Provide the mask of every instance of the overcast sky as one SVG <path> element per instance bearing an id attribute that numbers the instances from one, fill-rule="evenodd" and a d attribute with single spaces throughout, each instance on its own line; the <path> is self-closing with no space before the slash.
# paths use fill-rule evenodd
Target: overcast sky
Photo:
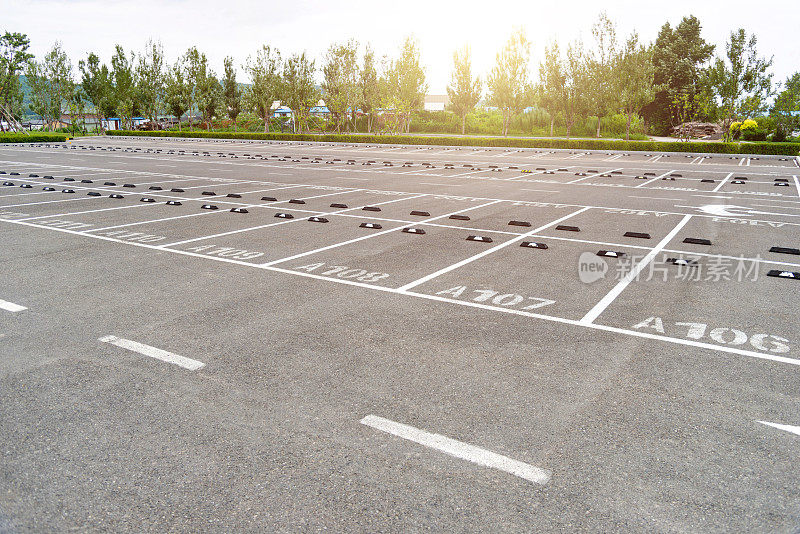
<path id="1" fill-rule="evenodd" d="M 407 34 L 418 38 L 431 94 L 443 93 L 450 77 L 453 50 L 469 42 L 473 50 L 473 67 L 482 74 L 490 69 L 496 54 L 514 28 L 521 26 L 532 42 L 533 72 L 546 44 L 556 37 L 561 44 L 577 38 L 591 39 L 590 28 L 602 9 L 617 23 L 618 36 L 624 37 L 635 29 L 646 42 L 654 39 L 663 23 L 677 24 L 683 16 L 693 14 L 701 20 L 704 37 L 724 53 L 724 44 L 731 30 L 742 27 L 758 36 L 760 54 L 774 57 L 775 79 L 781 81 L 800 69 L 800 0 L 785 0 L 760 2 L 733 0 L 672 0 L 660 2 L 624 0 L 602 2 L 581 0 L 449 2 L 406 0 L 389 2 L 377 0 L 327 1 L 211 0 L 0 0 L 0 31 L 25 32 L 31 39 L 31 49 L 39 58 L 58 40 L 76 64 L 92 50 L 108 62 L 117 43 L 134 52 L 142 50 L 148 39 L 161 40 L 170 63 L 193 44 L 208 55 L 212 67 L 219 75 L 224 57 L 231 54 L 239 66 L 264 43 L 277 47 L 286 55 L 305 50 L 320 63 L 329 44 L 353 37 L 363 44 L 370 41 L 379 55 L 394 55 Z"/>

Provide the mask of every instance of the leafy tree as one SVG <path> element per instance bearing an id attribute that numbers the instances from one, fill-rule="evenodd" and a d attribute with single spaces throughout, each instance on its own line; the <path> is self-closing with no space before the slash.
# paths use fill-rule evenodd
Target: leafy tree
<path id="1" fill-rule="evenodd" d="M 596 138 L 600 138 L 601 126 L 601 118 L 607 114 L 610 110 L 615 108 L 616 98 L 614 83 L 616 76 L 614 70 L 617 51 L 616 31 L 613 23 L 605 13 L 601 13 L 597 21 L 593 26 L 591 31 L 595 42 L 595 46 L 586 59 L 587 87 L 587 95 L 591 110 L 597 114 Z"/>
<path id="2" fill-rule="evenodd" d="M 202 53 L 200 53 L 196 47 L 192 47 L 184 54 L 183 58 L 185 73 L 185 81 L 187 86 L 189 97 L 189 105 L 188 109 L 189 117 L 189 126 L 192 127 L 192 112 L 194 108 L 198 103 L 198 88 L 205 80 L 207 75 L 208 63 L 207 57 Z"/>
<path id="3" fill-rule="evenodd" d="M 236 80 L 236 72 L 233 63 L 233 57 L 226 57 L 224 61 L 224 76 L 222 81 L 224 104 L 229 118 L 233 121 L 234 127 L 234 131 L 236 131 L 236 120 L 241 111 L 242 90 Z"/>
<path id="4" fill-rule="evenodd" d="M 454 52 L 454 67 L 451 76 L 451 82 L 447 89 L 451 108 L 461 119 L 461 135 L 465 134 L 467 115 L 473 111 L 481 96 L 482 85 L 479 77 L 473 78 L 471 66 L 470 48 L 467 44 L 462 50 Z"/>
<path id="5" fill-rule="evenodd" d="M 263 120 L 265 134 L 269 129 L 269 122 L 273 114 L 272 103 L 279 99 L 281 91 L 281 80 L 280 76 L 281 64 L 281 58 L 279 50 L 264 45 L 255 56 L 248 59 L 247 67 L 251 80 L 251 85 L 245 96 L 248 107 L 259 117 Z"/>
<path id="6" fill-rule="evenodd" d="M 223 90 L 222 86 L 215 76 L 214 72 L 206 68 L 203 77 L 197 79 L 196 93 L 198 111 L 202 114 L 203 120 L 209 130 L 211 130 L 213 125 L 212 120 L 216 114 L 218 109 L 223 103 Z"/>
<path id="7" fill-rule="evenodd" d="M 67 107 L 71 118 L 70 127 L 74 137 L 78 131 L 85 133 L 86 131 L 85 118 L 85 95 L 80 86 L 76 86 L 75 90 L 69 99 Z"/>
<path id="8" fill-rule="evenodd" d="M 688 105 L 693 108 L 693 114 L 698 115 L 702 102 L 701 96 L 706 88 L 706 68 L 715 48 L 701 37 L 701 23 L 695 16 L 687 16 L 673 29 L 668 22 L 663 25 L 653 46 L 653 62 L 655 67 L 654 82 L 658 89 L 653 102 L 645 108 L 644 114 L 657 133 L 668 134 L 671 126 L 680 124 L 678 115 L 683 106 L 674 103 L 679 100 L 688 101 Z"/>
<path id="9" fill-rule="evenodd" d="M 800 122 L 800 71 L 791 75 L 783 85 L 783 90 L 776 96 L 772 110 L 772 114 L 777 116 L 776 135 L 777 139 L 772 140 L 785 139 L 787 133 L 792 131 Z"/>
<path id="10" fill-rule="evenodd" d="M 671 102 L 673 116 L 676 118 L 676 122 L 679 126 L 675 128 L 680 139 L 688 142 L 691 138 L 692 130 L 686 123 L 698 121 L 703 116 L 708 117 L 713 114 L 714 102 L 715 96 L 710 86 L 706 81 L 700 84 L 701 90 L 699 93 L 691 94 L 688 88 L 681 92 L 675 93 Z"/>
<path id="11" fill-rule="evenodd" d="M 612 88 L 620 107 L 627 116 L 626 131 L 626 140 L 630 140 L 630 128 L 632 116 L 637 113 L 646 105 L 654 100 L 656 89 L 653 82 L 655 70 L 652 60 L 652 49 L 639 43 L 639 35 L 635 32 L 630 35 L 617 59 Z"/>
<path id="12" fill-rule="evenodd" d="M 196 47 L 191 47 L 184 57 L 186 73 L 185 77 L 187 88 L 187 93 L 191 95 L 189 106 L 190 111 L 194 103 L 208 129 L 212 127 L 212 120 L 222 101 L 222 88 L 214 73 L 208 66 L 208 60 L 205 54 L 198 51 Z"/>
<path id="13" fill-rule="evenodd" d="M 138 107 L 133 64 L 134 58 L 133 54 L 128 58 L 120 45 L 116 45 L 114 54 L 111 61 L 112 66 L 111 75 L 113 82 L 113 93 L 116 110 L 124 125 L 129 129 L 132 124 L 132 119 L 138 111 Z"/>
<path id="14" fill-rule="evenodd" d="M 180 60 L 167 72 L 165 87 L 165 103 L 169 112 L 177 118 L 179 131 L 181 128 L 180 122 L 183 115 L 189 109 L 191 97 L 188 86 L 185 81 L 184 70 Z"/>
<path id="15" fill-rule="evenodd" d="M 324 80 L 322 86 L 325 103 L 335 120 L 337 131 L 341 131 L 342 121 L 355 114 L 361 92 L 359 84 L 360 76 L 357 60 L 357 53 L 358 43 L 352 39 L 344 43 L 331 45 L 327 52 L 323 69 Z"/>
<path id="16" fill-rule="evenodd" d="M 505 46 L 497 55 L 496 64 L 488 78 L 487 83 L 490 96 L 490 102 L 501 110 L 503 115 L 502 135 L 508 135 L 508 129 L 511 118 L 522 111 L 527 103 L 530 93 L 528 78 L 528 67 L 530 52 L 530 43 L 521 29 L 514 32 Z"/>
<path id="17" fill-rule="evenodd" d="M 309 59 L 305 51 L 300 54 L 293 55 L 285 62 L 283 72 L 283 93 L 289 106 L 292 110 L 292 115 L 296 125 L 296 133 L 303 133 L 303 128 L 307 121 L 310 108 L 316 104 L 320 96 L 314 83 L 315 67 L 315 62 Z"/>
<path id="18" fill-rule="evenodd" d="M 540 83 L 537 88 L 537 94 L 539 102 L 542 108 L 547 111 L 550 117 L 550 136 L 554 136 L 554 126 L 557 115 L 562 106 L 561 99 L 565 90 L 566 78 L 560 52 L 557 42 L 553 41 L 551 45 L 545 48 L 545 55 L 544 60 L 540 63 L 539 72 Z"/>
<path id="19" fill-rule="evenodd" d="M 725 136 L 729 138 L 729 126 L 735 118 L 747 118 L 766 109 L 767 99 L 772 93 L 772 73 L 768 72 L 773 62 L 772 57 L 768 60 L 758 56 L 756 35 L 752 35 L 748 38 L 745 30 L 740 28 L 730 34 L 729 40 L 726 44 L 726 54 L 727 62 L 722 58 L 717 58 L 710 72 L 710 80 L 720 99 L 723 112 L 723 121 Z"/>
<path id="20" fill-rule="evenodd" d="M 405 118 L 399 110 L 396 101 L 396 90 L 393 81 L 395 74 L 393 66 L 393 61 L 384 55 L 381 62 L 380 75 L 378 79 L 378 86 L 377 93 L 380 97 L 379 103 L 382 113 L 378 116 L 377 129 L 379 132 L 398 133 L 405 127 L 403 126 Z"/>
<path id="21" fill-rule="evenodd" d="M 164 54 L 162 44 L 148 40 L 144 53 L 139 56 L 135 74 L 137 106 L 149 120 L 154 121 L 158 118 L 159 112 L 164 100 Z"/>
<path id="22" fill-rule="evenodd" d="M 6 32 L 0 38 L 0 106 L 13 116 L 19 118 L 22 114 L 23 94 L 20 87 L 19 74 L 25 70 L 29 62 L 34 56 L 27 52 L 30 44 L 29 39 L 26 34 Z M 0 123 L 0 131 L 3 127 Z"/>
<path id="23" fill-rule="evenodd" d="M 110 117 L 115 111 L 113 103 L 113 86 L 108 67 L 104 64 L 101 65 L 99 58 L 96 54 L 90 53 L 87 59 L 79 61 L 79 69 L 81 73 L 81 87 L 86 100 L 92 105 L 99 120 L 99 129 L 102 130 L 102 120 Z"/>
<path id="24" fill-rule="evenodd" d="M 425 73 L 420 62 L 420 54 L 418 44 L 414 39 L 407 37 L 404 43 L 399 58 L 391 62 L 384 78 L 384 98 L 388 107 L 393 109 L 403 131 L 410 132 L 411 112 L 422 109 L 427 86 L 425 79 Z"/>
<path id="25" fill-rule="evenodd" d="M 74 88 L 74 83 L 72 77 L 72 65 L 67 55 L 61 48 L 60 43 L 56 42 L 53 47 L 44 57 L 42 62 L 31 61 L 28 66 L 26 76 L 32 92 L 31 97 L 33 111 L 42 117 L 45 123 L 52 125 L 59 121 L 65 107 L 72 96 Z"/>
<path id="26" fill-rule="evenodd" d="M 571 130 L 578 117 L 582 116 L 586 111 L 588 103 L 585 96 L 586 92 L 585 87 L 587 79 L 583 47 L 580 42 L 570 43 L 567 49 L 563 72 L 564 76 L 564 84 L 560 99 L 567 130 L 567 139 L 571 134 Z"/>
<path id="27" fill-rule="evenodd" d="M 362 111 L 367 115 L 367 122 L 368 132 L 372 133 L 372 128 L 374 115 L 381 101 L 380 84 L 375 62 L 374 51 L 367 44 L 365 52 L 359 80 L 360 98 L 359 100 Z"/>

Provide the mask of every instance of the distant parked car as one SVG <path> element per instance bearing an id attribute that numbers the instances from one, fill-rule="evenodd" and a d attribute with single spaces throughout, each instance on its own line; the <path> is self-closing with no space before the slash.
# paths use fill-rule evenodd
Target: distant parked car
<path id="1" fill-rule="evenodd" d="M 138 130 L 151 131 L 158 130 L 162 130 L 166 129 L 164 124 L 156 121 L 148 121 L 142 123 L 135 128 Z"/>

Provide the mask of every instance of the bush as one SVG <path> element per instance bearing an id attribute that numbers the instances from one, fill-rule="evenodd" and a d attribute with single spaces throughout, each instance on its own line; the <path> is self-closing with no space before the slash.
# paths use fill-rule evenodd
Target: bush
<path id="1" fill-rule="evenodd" d="M 769 132 L 775 131 L 778 126 L 778 122 L 776 117 L 770 116 L 760 116 L 755 118 L 759 129 Z"/>
<path id="2" fill-rule="evenodd" d="M 740 130 L 741 133 L 744 134 L 756 131 L 759 127 L 757 122 L 751 119 L 746 119 L 741 123 Z"/>
<path id="3" fill-rule="evenodd" d="M 630 141 L 599 139 L 561 139 L 551 138 L 543 139 L 460 137 L 399 135 L 351 134 L 296 134 L 235 132 L 122 131 L 107 131 L 107 135 L 118 136 L 237 139 L 264 140 L 283 140 L 354 143 L 374 143 L 420 145 L 473 146 L 523 148 L 543 148 L 664 152 L 690 152 L 707 153 L 781 155 L 795 156 L 800 153 L 800 143 L 737 143 Z"/>
<path id="4" fill-rule="evenodd" d="M 729 128 L 729 132 L 732 139 L 739 139 L 742 125 L 742 122 L 734 121 Z"/>
<path id="5" fill-rule="evenodd" d="M 63 142 L 70 138 L 67 134 L 57 133 L 44 133 L 38 132 L 26 134 L 25 133 L 9 132 L 0 133 L 0 143 L 28 143 L 51 142 Z"/>
<path id="6" fill-rule="evenodd" d="M 741 139 L 747 141 L 766 141 L 767 137 L 767 131 L 759 128 L 753 129 L 752 128 L 745 130 L 743 129 L 741 133 Z"/>
<path id="7" fill-rule="evenodd" d="M 759 123 L 752 119 L 747 119 L 742 122 L 739 130 L 741 139 L 749 141 L 766 141 L 766 130 L 760 128 Z"/>

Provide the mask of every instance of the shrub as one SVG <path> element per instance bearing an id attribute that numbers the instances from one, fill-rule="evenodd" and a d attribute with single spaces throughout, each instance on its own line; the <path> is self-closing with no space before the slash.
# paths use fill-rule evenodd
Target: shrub
<path id="1" fill-rule="evenodd" d="M 422 145 L 469 146 L 528 148 L 543 148 L 634 151 L 692 152 L 705 153 L 783 155 L 796 156 L 800 151 L 800 143 L 737 143 L 630 141 L 602 139 L 563 139 L 551 138 L 537 139 L 527 138 L 422 136 L 404 135 L 336 134 L 296 134 L 236 132 L 116 131 L 109 131 L 107 135 L 120 136 L 238 139 L 265 140 L 285 140 L 352 143 L 374 143 Z"/>
<path id="2" fill-rule="evenodd" d="M 740 135 L 742 124 L 742 122 L 736 121 L 735 121 L 730 125 L 729 130 L 729 132 L 732 139 L 738 139 Z"/>
<path id="3" fill-rule="evenodd" d="M 742 130 L 741 139 L 747 141 L 766 141 L 767 137 L 767 131 L 762 129 L 758 128 L 756 129 L 752 129 Z"/>
<path id="4" fill-rule="evenodd" d="M 38 132 L 26 134 L 25 133 L 9 132 L 0 133 L 0 143 L 28 143 L 51 142 L 63 142 L 70 138 L 66 133 L 46 133 Z"/>
<path id="5" fill-rule="evenodd" d="M 758 123 L 754 120 L 750 119 L 746 119 L 745 121 L 741 123 L 740 129 L 741 133 L 758 130 Z"/>
<path id="6" fill-rule="evenodd" d="M 752 119 L 747 119 L 741 124 L 740 131 L 740 135 L 741 139 L 749 141 L 766 141 L 766 130 L 762 129 L 756 121 Z"/>

